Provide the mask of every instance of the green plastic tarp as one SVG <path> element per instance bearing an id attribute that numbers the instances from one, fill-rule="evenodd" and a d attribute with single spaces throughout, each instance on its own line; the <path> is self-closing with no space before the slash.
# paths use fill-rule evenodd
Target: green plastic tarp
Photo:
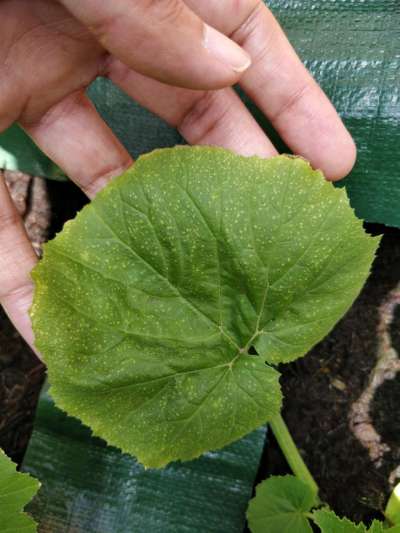
<path id="1" fill-rule="evenodd" d="M 331 98 L 357 142 L 358 150 L 358 162 L 350 176 L 344 181 L 358 216 L 369 221 L 400 227 L 400 162 L 397 151 L 400 141 L 400 56 L 398 46 L 400 35 L 400 4 L 398 0 L 271 0 L 268 4 L 279 20 L 304 62 Z M 89 93 L 101 113 L 134 157 L 154 148 L 183 142 L 177 132 L 132 102 L 106 80 L 98 80 L 89 88 Z M 58 177 L 60 171 L 42 155 L 18 128 L 14 127 L 0 136 L 0 166 L 20 169 L 30 173 Z M 270 127 L 258 112 L 256 113 L 262 124 L 269 132 Z"/>
<path id="2" fill-rule="evenodd" d="M 350 176 L 343 182 L 358 216 L 369 221 L 400 227 L 400 160 L 397 153 L 400 143 L 400 57 L 399 50 L 400 28 L 400 2 L 396 0 L 274 0 L 267 3 L 278 17 L 302 59 L 332 100 L 355 139 L 358 147 L 358 161 Z"/>
<path id="3" fill-rule="evenodd" d="M 197 460 L 184 463 L 175 463 L 162 470 L 146 470 L 131 457 L 105 445 L 104 441 L 91 437 L 90 431 L 77 420 L 67 416 L 55 406 L 47 394 L 41 394 L 34 431 L 23 464 L 23 470 L 38 478 L 42 484 L 40 491 L 27 510 L 40 524 L 39 533 L 242 533 L 245 523 L 245 514 L 252 490 L 265 438 L 265 428 L 260 428 L 239 441 L 220 451 L 207 453 Z"/>

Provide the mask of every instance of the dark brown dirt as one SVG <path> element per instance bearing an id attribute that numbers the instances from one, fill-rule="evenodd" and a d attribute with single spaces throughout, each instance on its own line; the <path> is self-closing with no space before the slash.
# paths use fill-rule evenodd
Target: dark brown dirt
<path id="1" fill-rule="evenodd" d="M 393 346 L 397 352 L 398 353 L 400 353 L 400 306 L 398 307 L 397 307 L 394 314 L 394 318 L 393 322 L 391 326 L 391 333 L 390 331 Z"/>
<path id="2" fill-rule="evenodd" d="M 3 311 L 0 311 L 0 446 L 15 462 L 20 462 L 22 458 L 29 440 L 32 429 L 32 424 L 38 396 L 44 378 L 44 368 L 13 327 Z"/>
<path id="3" fill-rule="evenodd" d="M 291 432 L 321 490 L 321 497 L 338 513 L 356 521 L 363 520 L 367 522 L 374 517 L 380 517 L 390 491 L 388 480 L 390 474 L 400 463 L 400 410 L 400 376 L 383 384 L 375 395 L 371 411 L 373 426 L 393 449 L 383 457 L 382 466 L 376 467 L 370 460 L 367 450 L 363 448 L 350 431 L 348 420 L 350 406 L 357 399 L 368 382 L 369 375 L 376 362 L 377 341 L 378 307 L 389 292 L 400 281 L 400 232 L 392 230 L 384 236 L 372 273 L 364 289 L 354 305 L 326 339 L 320 343 L 304 358 L 281 368 L 283 375 L 281 382 L 285 396 L 283 414 Z M 260 473 L 260 480 L 270 473 L 277 474 L 289 470 L 272 437 L 272 446 L 266 449 L 265 466 Z M 399 312 L 392 327 L 393 346 L 398 340 Z"/>
<path id="4" fill-rule="evenodd" d="M 19 463 L 22 459 L 31 434 L 37 401 L 45 375 L 44 365 L 40 362 L 13 327 L 5 313 L 0 308 L 0 445 L 13 460 Z M 62 228 L 63 223 L 80 209 L 87 199 L 70 183 L 53 182 L 15 172 L 5 172 L 4 176 L 15 204 L 24 222 L 29 237 L 39 256 L 42 243 Z M 18 265 L 11 265 L 13 269 Z"/>
<path id="5" fill-rule="evenodd" d="M 35 409 L 39 392 L 44 378 L 44 367 L 13 327 L 4 312 L 0 309 L 0 447 L 17 462 L 21 460 L 30 437 Z M 18 211 L 24 221 L 27 232 L 36 251 L 40 253 L 40 245 L 47 237 L 47 232 L 50 221 L 50 210 L 44 181 L 39 178 L 35 178 L 19 173 L 6 172 L 0 179 L 5 179 Z M 10 265 L 11 268 L 18 268 L 18 265 Z"/>

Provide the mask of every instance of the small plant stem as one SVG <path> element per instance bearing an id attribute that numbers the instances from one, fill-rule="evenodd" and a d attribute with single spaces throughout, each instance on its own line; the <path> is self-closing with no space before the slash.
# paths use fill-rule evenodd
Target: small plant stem
<path id="1" fill-rule="evenodd" d="M 284 455 L 295 476 L 297 477 L 309 486 L 316 495 L 317 504 L 319 503 L 318 494 L 319 488 L 302 458 L 281 415 L 279 414 L 269 422 L 271 428 Z"/>

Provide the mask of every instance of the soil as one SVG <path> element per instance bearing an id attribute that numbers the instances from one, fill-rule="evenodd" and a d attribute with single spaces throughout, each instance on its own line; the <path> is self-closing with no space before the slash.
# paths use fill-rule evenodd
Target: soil
<path id="1" fill-rule="evenodd" d="M 32 429 L 32 424 L 38 396 L 44 377 L 44 368 L 14 329 L 2 310 L 0 313 L 0 448 L 4 449 L 11 458 L 18 463 L 22 460 Z"/>
<path id="2" fill-rule="evenodd" d="M 392 344 L 398 353 L 400 354 L 400 306 L 396 308 L 394 315 L 394 319 L 391 326 L 391 332 Z"/>
<path id="3" fill-rule="evenodd" d="M 281 368 L 283 376 L 281 381 L 285 397 L 283 415 L 306 462 L 321 488 L 321 497 L 340 514 L 355 520 L 367 521 L 380 515 L 390 490 L 389 477 L 400 463 L 400 411 L 396 408 L 400 403 L 400 373 L 384 382 L 375 393 L 370 409 L 372 424 L 390 450 L 383 455 L 379 464 L 371 460 L 367 449 L 362 446 L 349 427 L 349 413 L 354 402 L 358 399 L 368 383 L 377 358 L 378 342 L 379 307 L 400 279 L 400 230 L 386 230 L 370 280 L 353 307 L 324 341 L 319 344 L 304 358 Z M 4 315 L 0 311 L 0 446 L 17 461 L 21 459 L 30 436 L 36 404 L 45 373 L 44 367 L 22 340 Z M 39 254 L 42 242 L 60 230 L 65 220 L 72 218 L 87 200 L 72 183 L 46 181 L 17 173 L 8 173 L 7 178 L 13 197 L 24 220 L 33 243 Z M 269 436 L 258 478 L 259 482 L 269 474 L 288 472 L 288 467 L 271 435 Z M 390 328 L 392 346 L 400 354 L 400 305 L 396 308 Z"/>
<path id="4" fill-rule="evenodd" d="M 283 374 L 281 382 L 285 398 L 283 416 L 308 466 L 320 487 L 322 499 L 326 502 L 339 514 L 355 521 L 369 521 L 373 518 L 380 518 L 392 486 L 389 482 L 390 475 L 392 484 L 398 478 L 394 473 L 400 462 L 400 374 L 395 374 L 394 378 L 387 380 L 377 389 L 370 406 L 370 420 L 381 441 L 390 448 L 378 461 L 372 461 L 366 448 L 362 446 L 348 426 L 351 408 L 369 382 L 370 375 L 377 361 L 378 341 L 379 307 L 400 281 L 400 230 L 386 230 L 370 277 L 364 289 L 349 312 L 338 324 L 327 338 L 302 359 L 280 368 Z M 275 441 L 271 435 L 270 445 L 266 447 L 263 463 L 258 478 L 263 479 L 269 474 L 282 474 L 290 471 Z M 390 329 L 392 347 L 400 353 L 400 304 L 396 309 Z"/>
<path id="5" fill-rule="evenodd" d="M 16 331 L 0 307 L 0 446 L 17 463 L 21 462 L 32 431 L 35 410 L 39 395 L 45 376 L 45 368 Z M 15 204 L 24 222 L 29 237 L 36 251 L 40 256 L 42 243 L 61 229 L 64 222 L 75 214 L 87 200 L 72 183 L 54 182 L 16 172 L 5 172 L 1 179 L 5 178 Z"/>

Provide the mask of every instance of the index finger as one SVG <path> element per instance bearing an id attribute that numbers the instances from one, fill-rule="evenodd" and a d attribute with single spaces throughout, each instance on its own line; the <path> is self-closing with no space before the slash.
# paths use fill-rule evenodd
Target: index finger
<path id="1" fill-rule="evenodd" d="M 115 0 L 111 1 L 85 0 L 59 0 L 80 21 L 90 29 L 105 49 L 131 68 L 154 79 L 174 85 L 198 89 L 214 89 L 227 86 L 236 82 L 242 73 L 250 64 L 250 57 L 237 43 L 207 24 L 186 5 L 183 0 Z"/>
<path id="2" fill-rule="evenodd" d="M 215 2 L 208 0 L 201 2 L 194 0 L 185 0 L 188 5 L 209 23 L 228 35 L 244 48 L 252 58 L 252 64 L 239 81 L 244 90 L 264 113 L 292 151 L 309 159 L 314 167 L 322 169 L 327 178 L 334 180 L 344 177 L 353 167 L 356 156 L 355 144 L 330 101 L 300 60 L 274 16 L 261 0 L 222 0 Z"/>

